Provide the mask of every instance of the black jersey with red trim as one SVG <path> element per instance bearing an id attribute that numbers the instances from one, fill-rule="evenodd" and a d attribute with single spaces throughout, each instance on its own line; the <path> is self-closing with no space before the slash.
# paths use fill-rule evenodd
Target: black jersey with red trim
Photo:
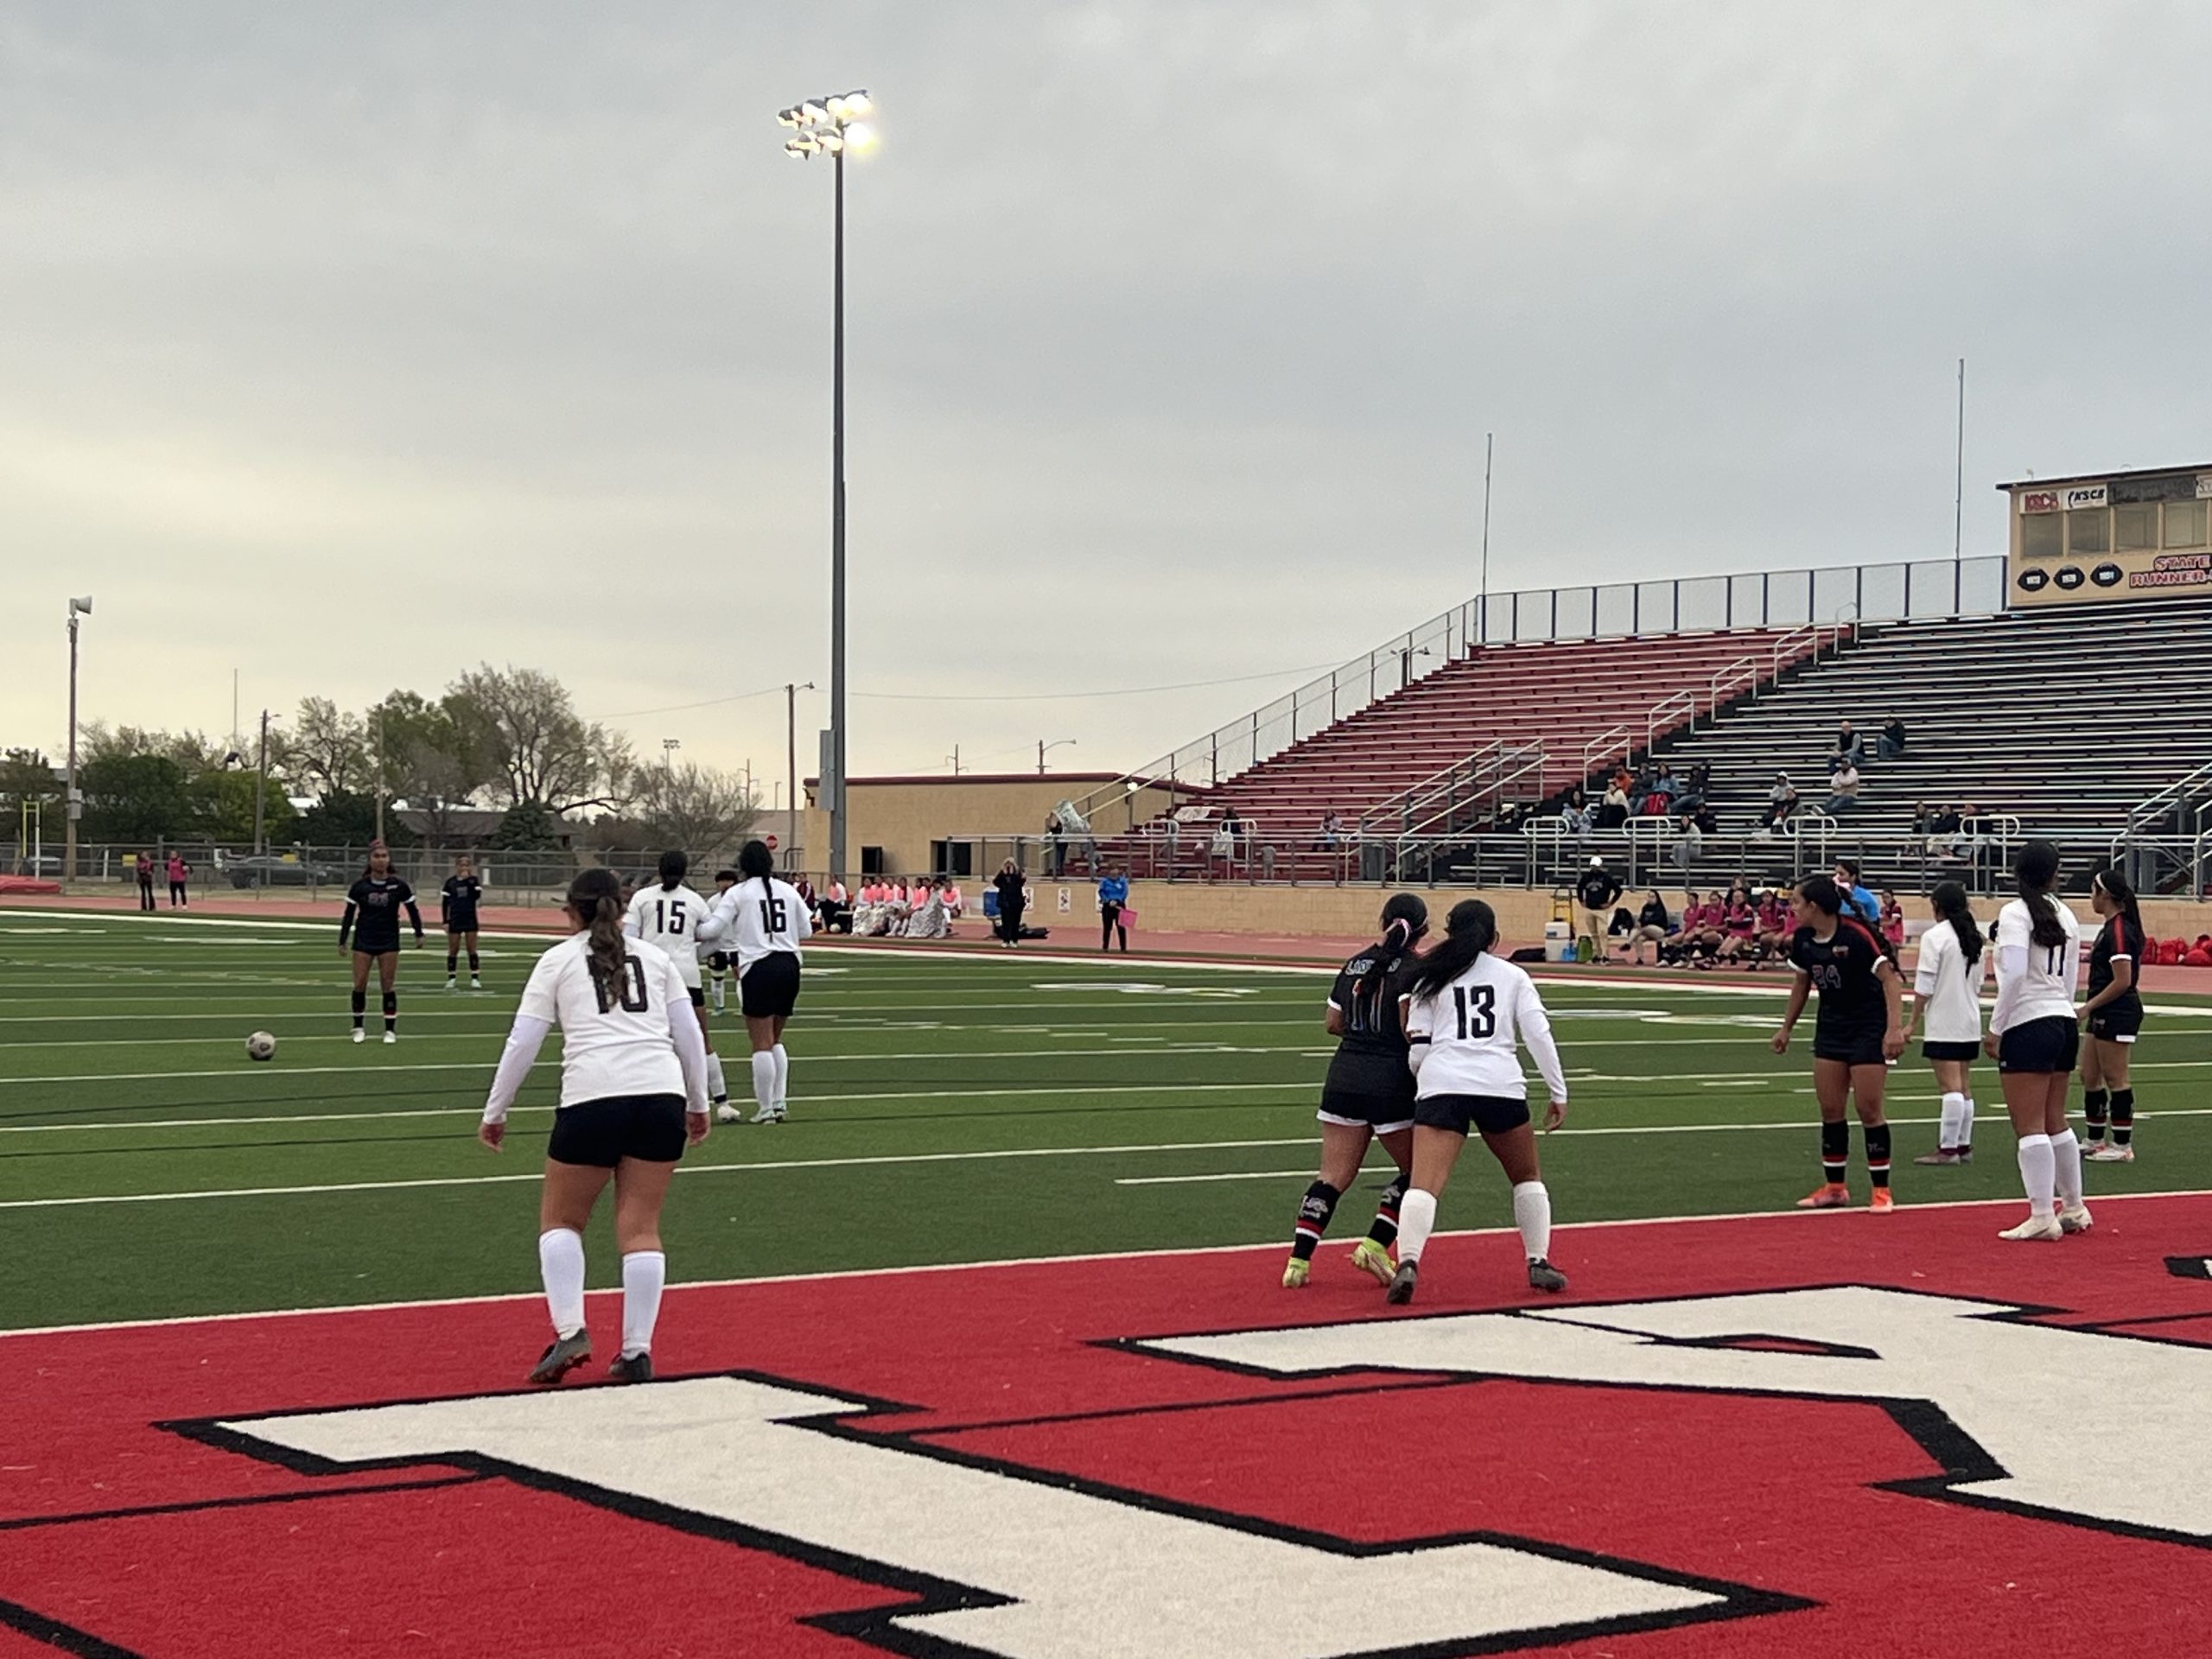
<path id="1" fill-rule="evenodd" d="M 450 877 L 444 882 L 442 893 L 442 909 L 445 924 L 450 931 L 467 932 L 478 931 L 479 910 L 482 884 L 476 876 Z"/>
<path id="2" fill-rule="evenodd" d="M 2088 993 L 2092 997 L 2111 985 L 2114 977 L 2113 964 L 2116 959 L 2126 959 L 2133 964 L 2133 981 L 2129 990 L 2113 1001 L 2121 1002 L 2135 995 L 2140 985 L 2146 940 L 2143 928 L 2123 914 L 2108 917 L 2096 937 L 2090 953 L 2088 982 Z"/>
<path id="3" fill-rule="evenodd" d="M 1363 992 L 1362 984 L 1375 969 L 1380 952 L 1375 946 L 1346 961 L 1338 974 L 1330 995 L 1330 1006 L 1341 1014 L 1343 1027 L 1338 1052 L 1387 1059 L 1403 1065 L 1409 1048 L 1403 1033 L 1399 1011 L 1400 978 L 1395 969 L 1376 976 L 1373 988 Z"/>
<path id="4" fill-rule="evenodd" d="M 1808 976 L 1819 996 L 1816 1033 L 1833 1033 L 1887 1029 L 1887 1005 L 1876 970 L 1887 956 L 1878 938 L 1866 925 L 1848 917 L 1840 917 L 1831 938 L 1821 942 L 1808 926 L 1796 930 L 1789 960 Z"/>
<path id="5" fill-rule="evenodd" d="M 346 919 L 341 924 L 341 940 L 350 926 L 353 950 L 376 955 L 399 950 L 400 944 L 400 912 L 404 906 L 418 935 L 423 931 L 414 892 L 408 881 L 395 874 L 383 876 L 364 875 L 349 890 Z"/>

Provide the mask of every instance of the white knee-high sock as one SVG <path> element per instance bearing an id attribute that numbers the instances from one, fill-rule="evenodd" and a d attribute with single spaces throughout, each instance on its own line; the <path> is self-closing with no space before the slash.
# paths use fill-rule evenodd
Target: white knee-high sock
<path id="1" fill-rule="evenodd" d="M 727 1102 L 728 1090 L 722 1058 L 718 1054 L 709 1053 L 707 1057 L 710 1097 L 714 1104 L 719 1105 Z"/>
<path id="2" fill-rule="evenodd" d="M 2054 1158 L 2054 1183 L 2056 1196 L 2063 1205 L 2070 1209 L 2081 1205 L 2083 1192 L 2081 1147 L 2074 1129 L 2069 1126 L 2058 1135 L 2050 1138 Z"/>
<path id="3" fill-rule="evenodd" d="M 1437 1211 L 1436 1196 L 1417 1188 L 1408 1188 L 1400 1204 L 1397 1253 L 1401 1262 L 1418 1260 L 1433 1230 Z"/>
<path id="4" fill-rule="evenodd" d="M 1961 1122 L 1966 1110 L 1967 1098 L 1962 1093 L 1947 1092 L 1942 1097 L 1940 1110 L 1939 1147 L 1947 1150 L 1955 1149 L 1961 1143 Z"/>
<path id="5" fill-rule="evenodd" d="M 2047 1217 L 2053 1213 L 2056 1167 L 2056 1159 L 2050 1135 L 2037 1134 L 2020 1137 L 2018 1146 L 2018 1161 L 2026 1194 L 2034 1217 Z"/>
<path id="6" fill-rule="evenodd" d="M 568 1337 L 584 1328 L 585 1253 L 582 1235 L 570 1229 L 558 1228 L 542 1232 L 539 1243 L 541 1274 L 550 1312 L 556 1336 Z"/>
<path id="7" fill-rule="evenodd" d="M 776 1102 L 776 1067 L 774 1056 L 772 1051 L 754 1051 L 751 1056 L 751 1071 L 753 1096 L 758 1105 L 764 1109 L 771 1108 Z"/>
<path id="8" fill-rule="evenodd" d="M 665 1278 L 665 1255 L 660 1250 L 629 1252 L 621 1257 L 623 1294 L 622 1338 L 621 1355 L 632 1357 L 651 1349 Z"/>
<path id="9" fill-rule="evenodd" d="M 1962 1096 L 1963 1102 L 1959 1126 L 1957 1145 L 1962 1148 L 1971 1147 L 1975 1111 L 1975 1104 L 1970 1094 Z"/>
<path id="10" fill-rule="evenodd" d="M 1522 1240 L 1526 1256 L 1532 1262 L 1547 1260 L 1551 1223 L 1551 1210 L 1547 1186 L 1540 1180 L 1518 1183 L 1512 1187 L 1512 1202 L 1516 1224 Z"/>
<path id="11" fill-rule="evenodd" d="M 775 1063 L 774 1101 L 779 1107 L 787 1107 L 790 1071 L 790 1060 L 785 1046 L 779 1042 L 771 1050 Z"/>

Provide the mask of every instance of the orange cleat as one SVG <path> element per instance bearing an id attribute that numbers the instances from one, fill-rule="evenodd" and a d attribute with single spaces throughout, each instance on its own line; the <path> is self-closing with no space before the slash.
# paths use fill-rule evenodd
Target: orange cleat
<path id="1" fill-rule="evenodd" d="M 1797 1201 L 1796 1207 L 1805 1209 L 1823 1209 L 1847 1207 L 1851 1201 L 1847 1186 L 1840 1183 L 1824 1183 L 1807 1197 Z"/>
<path id="2" fill-rule="evenodd" d="M 1872 1190 L 1869 1205 L 1870 1213 L 1889 1213 L 1893 1211 L 1896 1206 L 1891 1189 L 1885 1187 L 1878 1187 Z"/>

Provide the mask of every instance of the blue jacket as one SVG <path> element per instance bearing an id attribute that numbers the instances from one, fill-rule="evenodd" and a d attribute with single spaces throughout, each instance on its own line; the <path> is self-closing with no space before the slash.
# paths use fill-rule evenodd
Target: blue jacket
<path id="1" fill-rule="evenodd" d="M 1855 885 L 1845 890 L 1846 900 L 1870 926 L 1878 926 L 1880 919 L 1880 906 L 1876 895 L 1865 887 Z"/>
<path id="2" fill-rule="evenodd" d="M 1129 891 L 1129 883 L 1125 876 L 1108 876 L 1101 880 L 1098 885 L 1098 898 L 1101 904 L 1126 905 Z"/>

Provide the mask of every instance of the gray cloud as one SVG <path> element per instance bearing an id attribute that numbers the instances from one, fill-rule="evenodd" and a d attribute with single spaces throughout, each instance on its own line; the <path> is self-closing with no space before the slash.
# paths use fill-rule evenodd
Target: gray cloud
<path id="1" fill-rule="evenodd" d="M 825 674 L 829 179 L 781 156 L 772 111 L 803 92 L 866 83 L 882 103 L 883 151 L 849 170 L 854 683 L 872 691 L 1007 693 L 1002 702 L 855 702 L 856 765 L 902 769 L 1076 734 L 1075 764 L 1129 765 L 1256 702 L 1267 686 L 1027 706 L 1018 694 L 1249 674 L 1342 658 L 1473 592 L 1483 432 L 1500 434 L 1493 572 L 1502 585 L 1948 555 L 1954 359 L 1970 357 L 1967 550 L 2002 546 L 1993 479 L 2023 471 L 2200 461 L 2210 403 L 2196 338 L 2209 238 L 2192 166 L 2212 135 L 2201 83 L 2212 16 L 2184 4 L 2026 9 L 1958 5 L 853 5 L 829 13 L 672 4 L 615 16 L 586 5 L 256 6 L 16 6 L 0 23 L 0 535 L 10 600 L 0 620 L 0 738 L 59 744 L 61 596 L 93 588 L 86 707 L 118 721 L 226 726 L 233 665 L 250 707 L 436 683 L 480 656 L 556 668 L 593 712 L 640 710 Z M 781 753 L 779 697 L 628 722 L 721 762 Z"/>

